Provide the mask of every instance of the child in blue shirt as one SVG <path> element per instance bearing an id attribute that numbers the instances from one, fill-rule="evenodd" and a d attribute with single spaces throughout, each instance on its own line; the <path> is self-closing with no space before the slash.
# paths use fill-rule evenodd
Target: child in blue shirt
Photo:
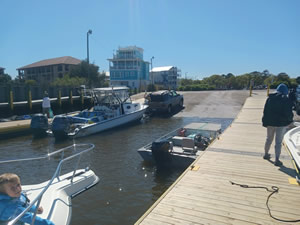
<path id="1" fill-rule="evenodd" d="M 10 173 L 7 173 L 0 175 L 0 221 L 4 222 L 8 222 L 13 219 L 21 213 L 29 204 L 29 199 L 22 193 L 22 189 L 20 179 L 16 174 Z M 36 208 L 34 205 L 29 211 L 25 213 L 23 217 L 19 220 L 22 224 L 26 223 L 31 224 L 33 217 L 33 213 L 35 212 Z M 41 217 L 36 216 L 34 224 L 37 225 L 54 225 L 54 223 L 46 219 L 42 219 Z M 37 214 L 41 214 L 44 208 L 40 207 L 37 210 Z"/>

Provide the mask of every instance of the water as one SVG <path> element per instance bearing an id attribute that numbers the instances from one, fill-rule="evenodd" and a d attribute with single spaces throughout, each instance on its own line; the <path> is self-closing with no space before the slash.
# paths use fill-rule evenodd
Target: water
<path id="1" fill-rule="evenodd" d="M 93 224 L 109 225 L 116 224 L 120 224 L 125 225 L 134 224 L 143 214 L 181 174 L 184 170 L 167 170 L 161 171 L 157 170 L 155 166 L 146 165 L 138 153 L 137 149 L 149 143 L 163 135 L 169 132 L 192 122 L 209 122 L 220 123 L 223 130 L 231 124 L 232 119 L 220 118 L 177 117 L 165 118 L 153 117 L 141 122 L 118 128 L 87 137 L 74 140 L 75 143 L 91 143 L 95 144 L 95 148 L 93 152 L 88 155 L 83 163 L 88 163 L 91 169 L 97 174 L 100 179 L 99 184 L 76 197 L 72 200 L 72 225 Z M 1 160 L 12 158 L 23 158 L 39 156 L 66 146 L 73 144 L 73 140 L 68 140 L 58 143 L 51 137 L 36 140 L 31 135 L 0 141 Z M 54 160 L 46 160 L 48 161 L 29 163 L 21 163 L 10 166 L 0 166 L 1 173 L 6 172 L 14 172 L 19 174 L 21 178 L 22 184 L 27 184 L 38 183 L 50 179 L 55 168 L 56 164 Z"/>

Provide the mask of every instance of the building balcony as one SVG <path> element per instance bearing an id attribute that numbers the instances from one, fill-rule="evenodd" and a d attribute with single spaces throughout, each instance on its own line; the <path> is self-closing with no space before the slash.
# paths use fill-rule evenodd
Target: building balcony
<path id="1" fill-rule="evenodd" d="M 109 68 L 111 69 L 109 70 L 140 70 L 140 67 L 133 67 L 135 66 L 131 67 L 127 66 L 128 67 L 122 66 L 114 66 Z"/>

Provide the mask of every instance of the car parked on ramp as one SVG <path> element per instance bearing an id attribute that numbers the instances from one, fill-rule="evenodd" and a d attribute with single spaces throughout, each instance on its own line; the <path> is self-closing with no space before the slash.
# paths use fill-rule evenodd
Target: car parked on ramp
<path id="1" fill-rule="evenodd" d="M 156 112 L 171 113 L 174 108 L 178 107 L 183 108 L 183 104 L 184 100 L 183 95 L 178 94 L 175 90 L 161 90 L 159 91 L 153 92 L 147 95 L 146 98 L 148 100 L 149 110 L 151 112 Z"/>

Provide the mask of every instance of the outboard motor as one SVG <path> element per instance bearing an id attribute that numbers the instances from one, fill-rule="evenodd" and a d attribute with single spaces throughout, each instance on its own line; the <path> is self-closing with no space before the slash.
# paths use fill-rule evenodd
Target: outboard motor
<path id="1" fill-rule="evenodd" d="M 152 148 L 151 146 L 152 151 L 152 155 L 155 161 L 158 166 L 165 166 L 171 163 L 172 158 L 171 157 L 171 145 L 169 141 L 165 140 L 160 140 L 162 141 L 156 141 L 152 143 Z"/>
<path id="2" fill-rule="evenodd" d="M 52 124 L 52 130 L 54 137 L 58 140 L 64 139 L 68 137 L 68 133 L 70 130 L 70 123 L 69 119 L 66 116 L 58 115 L 54 117 Z"/>
<path id="3" fill-rule="evenodd" d="M 210 140 L 210 139 L 199 134 L 197 134 L 194 139 L 195 143 L 196 146 L 201 150 L 205 150 L 207 148 L 211 141 Z"/>
<path id="4" fill-rule="evenodd" d="M 32 117 L 30 127 L 32 132 L 35 138 L 36 137 L 43 137 L 47 135 L 47 131 L 49 127 L 48 120 L 47 116 L 42 114 L 36 114 Z"/>

